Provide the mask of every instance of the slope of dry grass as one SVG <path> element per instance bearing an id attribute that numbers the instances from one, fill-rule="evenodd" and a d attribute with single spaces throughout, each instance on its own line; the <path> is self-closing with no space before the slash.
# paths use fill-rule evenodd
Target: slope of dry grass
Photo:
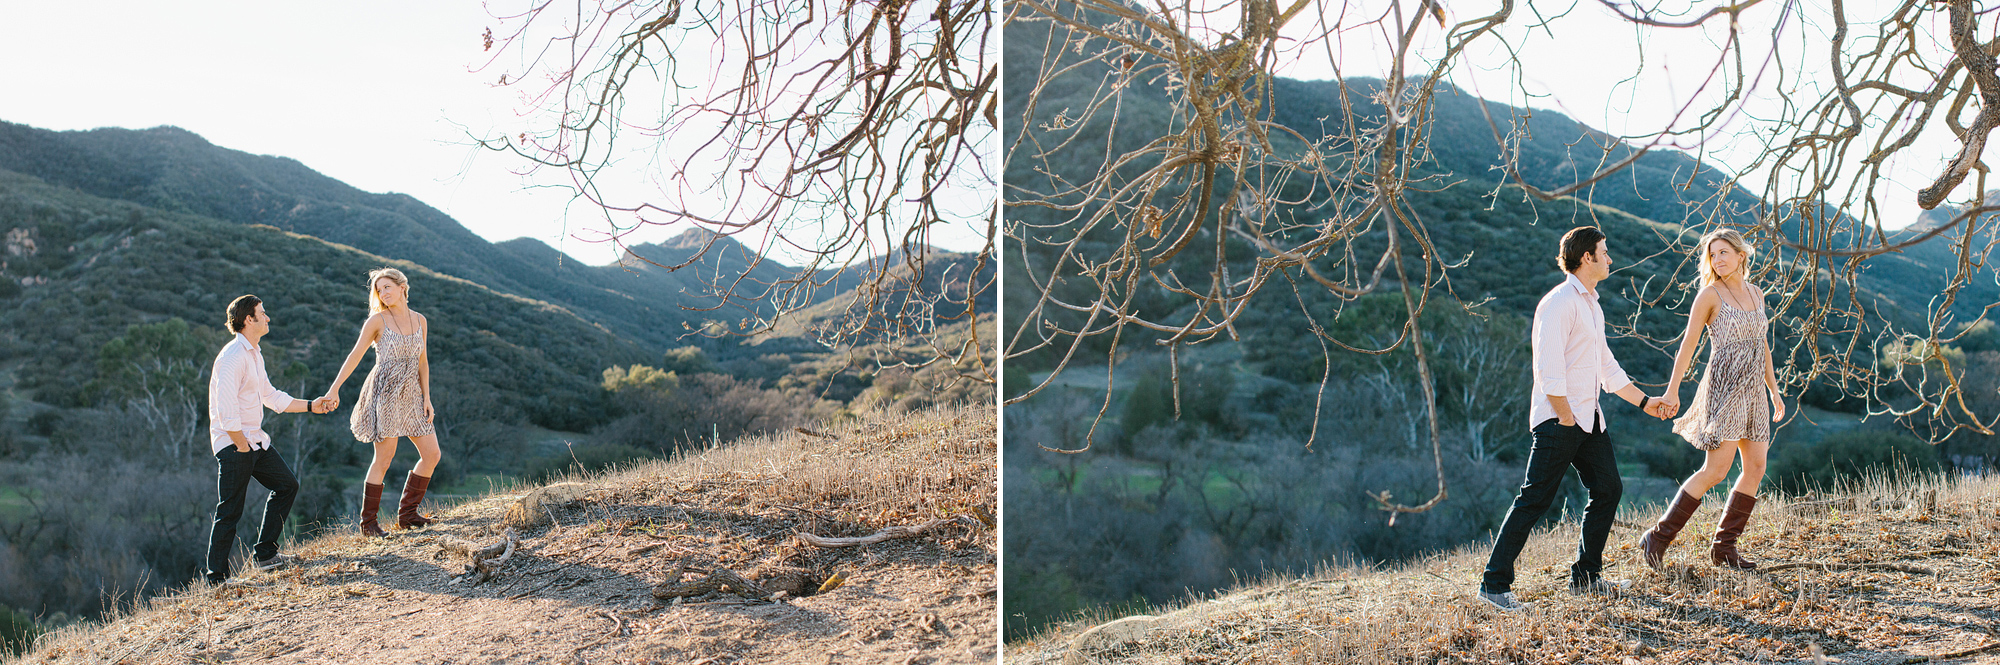
<path id="1" fill-rule="evenodd" d="M 453 581 L 462 566 L 438 552 L 446 537 L 493 543 L 505 510 L 520 494 L 494 494 L 443 512 L 443 524 L 374 541 L 350 534 L 317 539 L 288 549 L 306 559 L 301 567 L 243 578 L 261 586 L 217 588 L 203 583 L 157 598 L 107 622 L 64 629 L 44 637 L 21 663 L 340 662 L 646 662 L 955 663 L 992 661 L 997 651 L 996 549 L 991 517 L 996 493 L 993 409 L 974 407 L 877 418 L 819 432 L 753 438 L 702 454 L 575 480 L 589 485 L 582 500 L 551 512 L 554 523 L 525 531 L 519 551 L 494 580 L 473 586 Z M 784 568 L 845 576 L 845 584 L 824 593 L 772 602 L 720 594 L 661 602 L 651 589 L 679 566 L 755 574 Z M 796 529 L 823 536 L 855 536 L 960 515 L 975 516 L 917 537 L 840 550 L 808 546 L 792 534 Z"/>
<path id="2" fill-rule="evenodd" d="M 1616 598 L 1570 595 L 1565 584 L 1577 534 L 1574 522 L 1533 536 L 1520 560 L 1516 593 L 1536 605 L 1514 616 L 1493 610 L 1473 596 L 1486 556 L 1484 543 L 1387 570 L 1333 569 L 1312 576 L 1256 584 L 1077 638 L 1097 621 L 1080 622 L 1005 646 L 1007 663 L 1417 663 L 2000 662 L 2000 476 L 1940 480 L 1871 480 L 1828 497 L 1766 498 L 1739 546 L 1765 568 L 1755 572 L 1726 571 L 1706 564 L 1706 541 L 1721 510 L 1720 501 L 1708 500 L 1670 551 L 1667 568 L 1656 573 L 1639 562 L 1633 542 L 1658 511 L 1622 514 L 1607 550 L 1607 576 L 1632 580 L 1634 590 Z"/>

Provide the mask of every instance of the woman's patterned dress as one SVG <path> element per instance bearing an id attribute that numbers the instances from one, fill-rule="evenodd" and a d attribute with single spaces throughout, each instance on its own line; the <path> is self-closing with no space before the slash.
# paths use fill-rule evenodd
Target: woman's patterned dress
<path id="1" fill-rule="evenodd" d="M 1768 442 L 1771 412 L 1765 379 L 1769 352 L 1765 339 L 1768 323 L 1761 301 L 1755 311 L 1744 311 L 1731 306 L 1724 298 L 1715 318 L 1707 328 L 1712 346 L 1709 363 L 1687 411 L 1674 421 L 1673 431 L 1701 450 L 1715 450 L 1725 441 L 1745 440 Z"/>
<path id="2" fill-rule="evenodd" d="M 419 377 L 419 364 L 425 342 L 422 332 L 407 334 L 396 333 L 385 325 L 373 346 L 376 356 L 376 363 L 365 380 L 350 421 L 350 430 L 357 440 L 370 443 L 393 437 L 416 437 L 434 434 L 434 428 L 424 413 L 424 393 Z"/>

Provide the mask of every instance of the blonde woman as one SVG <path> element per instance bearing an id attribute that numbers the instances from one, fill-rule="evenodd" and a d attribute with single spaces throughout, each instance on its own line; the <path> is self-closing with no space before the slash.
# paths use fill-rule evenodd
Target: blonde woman
<path id="1" fill-rule="evenodd" d="M 1693 358 L 1697 342 L 1706 329 L 1711 345 L 1710 360 L 1686 414 L 1674 420 L 1673 431 L 1707 454 L 1704 464 L 1680 486 L 1679 493 L 1656 524 L 1642 535 L 1639 544 L 1647 564 L 1658 570 L 1669 545 L 1701 502 L 1700 497 L 1725 478 L 1735 459 L 1740 456 L 1743 469 L 1732 488 L 1708 554 L 1713 565 L 1752 570 L 1757 564 L 1741 556 L 1735 545 L 1754 509 L 1770 442 L 1770 423 L 1782 420 L 1786 409 L 1777 383 L 1766 337 L 1768 321 L 1762 290 L 1745 278 L 1754 250 L 1737 230 L 1723 229 L 1706 234 L 1699 244 L 1702 287 L 1695 300 L 1664 398 L 1666 415 L 1679 413 L 1679 384 Z"/>
<path id="2" fill-rule="evenodd" d="M 427 354 L 427 322 L 424 316 L 408 308 L 409 283 L 402 271 L 384 267 L 369 273 L 371 315 L 364 324 L 356 343 L 324 398 L 337 402 L 341 386 L 356 367 L 366 349 L 375 347 L 376 362 L 365 380 L 351 417 L 350 430 L 357 440 L 374 444 L 374 456 L 364 484 L 361 530 L 365 536 L 386 536 L 377 521 L 386 472 L 397 450 L 398 438 L 408 437 L 422 458 L 407 476 L 397 511 L 397 528 L 406 529 L 431 524 L 434 520 L 417 512 L 441 455 L 434 428 Z"/>

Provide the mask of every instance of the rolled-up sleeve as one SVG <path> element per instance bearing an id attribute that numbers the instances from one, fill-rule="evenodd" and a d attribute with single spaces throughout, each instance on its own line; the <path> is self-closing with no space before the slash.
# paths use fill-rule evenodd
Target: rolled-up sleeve
<path id="1" fill-rule="evenodd" d="M 292 405 L 294 398 L 288 394 L 271 386 L 263 394 L 262 402 L 264 406 L 275 412 L 283 412 Z"/>
<path id="2" fill-rule="evenodd" d="M 1573 322 L 1573 312 L 1568 309 L 1568 303 L 1554 302 L 1548 304 L 1550 310 L 1535 317 L 1532 332 L 1534 346 L 1541 351 L 1535 354 L 1536 369 L 1540 379 L 1539 389 L 1545 396 L 1568 397 L 1566 348 L 1567 344 L 1567 329 Z"/>
<path id="3" fill-rule="evenodd" d="M 217 427 L 223 431 L 242 431 L 241 405 L 237 403 L 245 368 L 240 355 L 225 354 L 215 368 L 210 397 L 212 404 L 212 416 Z"/>
<path id="4" fill-rule="evenodd" d="M 1602 355 L 1603 360 L 1598 369 L 1599 380 L 1604 392 L 1614 393 L 1633 383 L 1632 382 L 1612 354 L 1607 345 L 1604 349 Z"/>

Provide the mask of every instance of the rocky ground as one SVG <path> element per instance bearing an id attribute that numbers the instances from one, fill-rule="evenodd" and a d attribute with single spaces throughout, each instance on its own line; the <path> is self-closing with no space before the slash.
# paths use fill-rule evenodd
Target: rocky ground
<path id="1" fill-rule="evenodd" d="M 444 511 L 439 525 L 375 540 L 342 533 L 289 548 L 305 560 L 297 568 L 244 576 L 245 587 L 192 586 L 99 624 L 73 627 L 45 636 L 21 663 L 419 662 L 424 663 L 985 663 L 997 657 L 997 618 L 995 422 L 990 407 L 887 417 L 823 432 L 809 430 L 750 440 L 701 454 L 571 482 L 560 497 L 545 491 L 524 511 L 525 492 L 496 494 Z M 515 552 L 483 583 L 464 577 L 466 558 L 443 545 L 502 543 L 510 525 L 519 536 Z M 873 535 L 884 528 L 936 525 L 913 536 L 847 548 L 808 544 L 797 533 L 837 538 Z M 757 588 L 756 592 L 721 582 L 734 572 Z"/>
<path id="2" fill-rule="evenodd" d="M 1007 664 L 1157 663 L 1846 663 L 2000 663 L 2000 477 L 1943 482 L 1871 482 L 1837 496 L 1762 500 L 1741 548 L 1765 567 L 1750 573 L 1707 565 L 1705 540 L 1721 510 L 1720 501 L 1708 501 L 1669 553 L 1666 570 L 1653 572 L 1638 561 L 1634 541 L 1657 514 L 1622 514 L 1608 553 L 1608 576 L 1631 580 L 1634 589 L 1618 597 L 1572 596 L 1565 577 L 1577 534 L 1573 524 L 1535 535 L 1522 557 L 1516 593 L 1535 605 L 1515 616 L 1495 611 L 1472 597 L 1487 552 L 1470 547 L 1389 570 L 1343 569 L 1259 584 L 1148 616 L 1074 623 L 1005 646 Z"/>

